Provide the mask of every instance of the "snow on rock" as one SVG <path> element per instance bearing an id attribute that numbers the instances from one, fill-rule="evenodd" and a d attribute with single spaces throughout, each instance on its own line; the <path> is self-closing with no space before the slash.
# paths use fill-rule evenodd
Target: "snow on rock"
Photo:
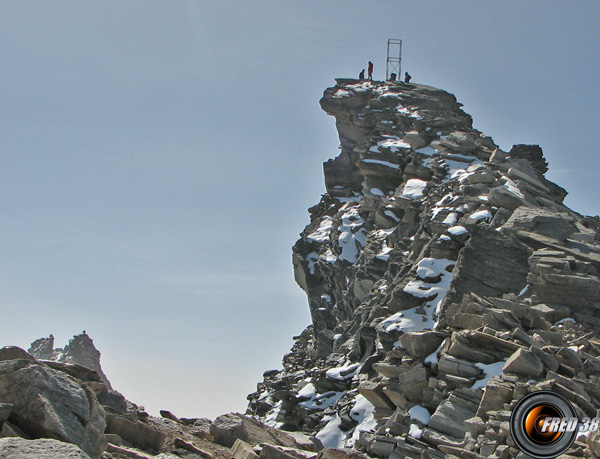
<path id="1" fill-rule="evenodd" d="M 349 91 L 341 89 L 340 89 L 331 97 L 336 98 L 340 98 L 351 97 L 352 95 L 353 94 Z"/>
<path id="2" fill-rule="evenodd" d="M 329 391 L 322 394 L 317 394 L 313 385 L 311 384 L 312 387 L 307 390 L 301 397 L 310 397 L 308 400 L 300 402 L 298 405 L 311 410 L 324 410 L 335 405 L 346 393 L 345 391 L 337 392 L 333 391 Z"/>
<path id="3" fill-rule="evenodd" d="M 387 167 L 398 170 L 401 170 L 401 167 L 399 165 L 391 163 L 391 162 L 383 160 L 371 159 L 363 159 L 362 162 L 364 163 L 371 164 L 375 164 Z"/>
<path id="4" fill-rule="evenodd" d="M 456 225 L 458 226 L 453 226 L 447 230 L 448 233 L 455 236 L 463 235 L 468 233 L 468 231 L 464 226 Z"/>
<path id="5" fill-rule="evenodd" d="M 429 329 L 433 329 L 435 325 L 435 319 L 444 296 L 450 285 L 452 278 L 452 273 L 448 272 L 447 268 L 454 265 L 455 261 L 444 259 L 424 258 L 418 263 L 416 271 L 418 279 L 412 280 L 402 289 L 407 293 L 419 298 L 423 298 L 428 300 L 423 307 L 417 307 L 405 310 L 389 317 L 382 322 L 383 327 L 389 332 L 395 330 L 406 332 L 411 331 L 419 331 Z M 425 279 L 437 278 L 439 276 L 440 282 L 427 282 Z"/>
<path id="6" fill-rule="evenodd" d="M 421 428 L 419 428 L 417 424 L 411 424 L 409 430 L 408 435 L 416 439 L 420 439 L 422 435 L 423 431 Z"/>
<path id="7" fill-rule="evenodd" d="M 446 340 L 444 340 L 436 350 L 431 354 L 424 359 L 424 363 L 428 363 L 434 365 L 438 364 L 438 357 L 439 353 L 446 342 Z"/>
<path id="8" fill-rule="evenodd" d="M 364 222 L 364 221 L 359 215 L 357 207 L 351 207 L 341 216 L 341 223 L 338 229 L 339 233 L 338 241 L 341 251 L 340 259 L 353 263 L 357 261 L 359 253 L 359 246 L 361 249 L 365 245 L 367 233 L 365 229 L 361 228 Z"/>
<path id="9" fill-rule="evenodd" d="M 352 432 L 352 434 L 346 443 L 345 447 L 352 447 L 359 441 L 360 432 L 365 431 L 370 431 L 375 429 L 377 423 L 374 417 L 373 411 L 375 407 L 362 395 L 358 395 L 355 400 L 355 403 L 349 414 L 358 424 Z"/>
<path id="10" fill-rule="evenodd" d="M 381 196 L 381 197 L 385 196 L 385 193 L 381 190 L 378 188 L 371 188 L 370 191 L 371 194 L 375 196 Z"/>
<path id="11" fill-rule="evenodd" d="M 490 211 L 488 210 L 481 210 L 476 212 L 469 216 L 470 219 L 475 220 L 484 220 L 491 221 L 493 217 Z"/>
<path id="12" fill-rule="evenodd" d="M 409 198 L 414 199 L 418 198 L 423 196 L 423 192 L 427 184 L 427 182 L 423 180 L 417 179 L 409 179 L 406 183 L 403 190 L 402 195 Z"/>
<path id="13" fill-rule="evenodd" d="M 321 442 L 325 448 L 343 448 L 346 441 L 346 434 L 340 429 L 341 423 L 341 419 L 336 412 L 335 415 L 329 416 L 323 419 L 328 423 L 315 435 Z"/>
<path id="14" fill-rule="evenodd" d="M 330 232 L 333 226 L 333 219 L 329 216 L 325 216 L 321 221 L 316 231 L 315 231 L 307 236 L 307 240 L 313 242 L 319 243 L 323 243 L 329 241 L 330 236 Z"/>
<path id="15" fill-rule="evenodd" d="M 348 361 L 344 366 L 330 369 L 326 371 L 326 376 L 332 379 L 343 380 L 349 379 L 356 375 L 360 367 L 360 363 L 350 364 Z"/>
<path id="16" fill-rule="evenodd" d="M 506 364 L 506 360 L 502 360 L 494 363 L 488 364 L 478 363 L 474 364 L 484 372 L 484 379 L 478 380 L 472 385 L 471 390 L 480 389 L 485 388 L 492 377 L 500 375 L 505 364 Z"/>
<path id="17" fill-rule="evenodd" d="M 410 418 L 416 420 L 420 422 L 424 425 L 428 425 L 431 417 L 429 411 L 425 408 L 419 405 L 415 405 L 408 411 Z"/>
<path id="18" fill-rule="evenodd" d="M 372 153 L 381 153 L 381 148 L 387 148 L 393 153 L 397 152 L 400 148 L 407 149 L 411 148 L 409 144 L 405 142 L 397 136 L 384 136 L 384 140 L 379 141 L 376 146 L 371 147 L 369 150 Z"/>

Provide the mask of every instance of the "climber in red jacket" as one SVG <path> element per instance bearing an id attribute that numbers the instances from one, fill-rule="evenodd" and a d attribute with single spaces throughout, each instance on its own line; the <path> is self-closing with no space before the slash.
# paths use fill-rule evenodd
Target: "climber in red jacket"
<path id="1" fill-rule="evenodd" d="M 370 60 L 368 63 L 368 79 L 371 80 L 372 80 L 373 66 L 373 64 Z"/>

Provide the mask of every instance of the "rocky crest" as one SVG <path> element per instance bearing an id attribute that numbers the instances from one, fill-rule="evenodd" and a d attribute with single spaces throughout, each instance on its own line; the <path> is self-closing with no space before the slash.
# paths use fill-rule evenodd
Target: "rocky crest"
<path id="1" fill-rule="evenodd" d="M 92 370 L 96 372 L 108 389 L 112 389 L 111 384 L 101 368 L 100 359 L 100 353 L 95 347 L 92 339 L 84 331 L 79 335 L 74 336 L 65 347 L 64 349 L 58 348 L 54 349 L 54 336 L 51 335 L 47 338 L 42 338 L 37 340 L 32 343 L 28 353 L 37 359 L 77 364 Z"/>
<path id="2" fill-rule="evenodd" d="M 250 395 L 248 412 L 278 428 L 314 435 L 326 446 L 354 448 L 381 458 L 514 457 L 519 453 L 507 434 L 511 407 L 531 390 L 551 389 L 569 398 L 580 414 L 595 417 L 600 406 L 600 343 L 598 339 L 600 300 L 600 218 L 579 215 L 562 204 L 567 191 L 543 177 L 548 168 L 539 145 L 516 145 L 506 153 L 472 126 L 472 119 L 450 93 L 423 85 L 338 79 L 335 87 L 326 90 L 320 107 L 335 118 L 341 144 L 341 154 L 323 165 L 327 192 L 310 211 L 310 222 L 293 248 L 295 280 L 307 294 L 313 324 L 297 337 L 290 353 L 283 358 L 283 371 L 267 371 L 256 392 Z M 574 443 L 573 454 L 588 450 L 583 443 Z"/>
<path id="3" fill-rule="evenodd" d="M 283 369 L 267 371 L 250 400 L 247 414 L 228 413 L 212 421 L 201 418 L 179 418 L 168 410 L 154 417 L 113 390 L 100 365 L 100 354 L 86 332 L 74 337 L 64 349 L 55 349 L 53 336 L 35 341 L 28 352 L 14 346 L 0 348 L 0 457 L 55 459 L 70 457 L 85 459 L 341 459 L 524 458 L 511 439 L 508 422 L 515 404 L 530 391 L 552 390 L 571 400 L 580 418 L 600 416 L 600 318 L 600 266 L 599 217 L 585 217 L 562 205 L 566 191 L 544 178 L 548 166 L 538 145 L 517 145 L 505 153 L 490 138 L 477 131 L 452 94 L 430 87 L 403 83 L 338 80 L 336 86 L 326 90 L 320 105 L 335 118 L 341 142 L 341 154 L 324 165 L 327 192 L 310 211 L 310 222 L 293 248 L 294 273 L 299 286 L 307 293 L 313 323 L 296 338 L 292 351 L 283 358 Z M 580 437 L 564 457 L 600 457 L 600 433 Z"/>

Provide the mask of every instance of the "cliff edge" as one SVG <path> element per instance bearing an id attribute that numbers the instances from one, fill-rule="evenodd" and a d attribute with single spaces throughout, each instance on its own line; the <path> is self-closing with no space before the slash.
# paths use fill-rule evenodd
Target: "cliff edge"
<path id="1" fill-rule="evenodd" d="M 312 321 L 283 360 L 283 370 L 266 372 L 256 392 L 249 396 L 249 412 L 275 427 L 317 436 L 325 446 L 354 448 L 378 457 L 442 458 L 451 453 L 514 458 L 518 452 L 508 435 L 509 412 L 526 393 L 549 388 L 567 397 L 583 415 L 594 417 L 600 405 L 600 344 L 598 340 L 600 299 L 599 217 L 584 217 L 562 204 L 567 191 L 544 178 L 548 166 L 539 145 L 515 145 L 508 153 L 472 126 L 472 121 L 452 94 L 424 85 L 338 79 L 336 86 L 326 90 L 320 103 L 324 111 L 335 118 L 341 145 L 340 155 L 324 164 L 326 192 L 310 212 L 310 221 L 292 250 L 295 280 L 307 294 Z"/>

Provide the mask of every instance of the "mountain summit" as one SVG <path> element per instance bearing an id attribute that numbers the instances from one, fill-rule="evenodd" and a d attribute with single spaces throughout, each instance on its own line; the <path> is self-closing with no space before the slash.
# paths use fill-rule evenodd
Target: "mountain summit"
<path id="1" fill-rule="evenodd" d="M 538 145 L 515 145 L 508 153 L 472 126 L 472 119 L 450 93 L 424 85 L 338 79 L 336 86 L 326 90 L 320 102 L 324 111 L 335 118 L 341 144 L 340 155 L 324 164 L 326 191 L 317 205 L 309 209 L 310 222 L 293 248 L 294 278 L 307 295 L 313 323 L 297 337 L 290 353 L 283 358 L 284 370 L 266 372 L 256 392 L 249 396 L 249 412 L 275 427 L 317 436 L 326 447 L 353 447 L 375 457 L 442 458 L 451 453 L 461 457 L 515 457 L 519 452 L 508 437 L 510 410 L 528 392 L 551 388 L 571 401 L 583 416 L 595 417 L 600 404 L 600 345 L 596 313 L 600 308 L 600 250 L 598 217 L 584 217 L 562 204 L 567 191 L 546 179 L 547 163 Z"/>
<path id="2" fill-rule="evenodd" d="M 510 421 L 528 395 L 552 394 L 573 411 L 568 421 L 590 419 L 596 426 L 600 412 L 600 267 L 599 218 L 582 216 L 562 204 L 567 191 L 544 178 L 548 166 L 538 145 L 515 145 L 507 153 L 471 125 L 472 121 L 451 93 L 421 85 L 339 79 L 336 86 L 326 90 L 320 106 L 335 119 L 342 147 L 338 157 L 324 164 L 326 192 L 310 211 L 310 221 L 292 250 L 295 279 L 307 295 L 313 323 L 296 338 L 292 351 L 283 358 L 283 370 L 268 370 L 249 400 L 247 414 L 229 413 L 215 419 L 181 418 L 164 409 L 156 418 L 112 388 L 100 365 L 100 353 L 84 331 L 62 349 L 54 349 L 54 336 L 35 341 L 28 352 L 12 345 L 0 349 L 0 458 L 163 459 L 368 459 L 523 458 L 521 438 L 513 439 Z M 562 458 L 600 456 L 600 432 L 574 433 L 566 435 Z M 568 419 L 564 412 L 561 419 L 551 414 L 544 420 L 553 423 Z"/>

